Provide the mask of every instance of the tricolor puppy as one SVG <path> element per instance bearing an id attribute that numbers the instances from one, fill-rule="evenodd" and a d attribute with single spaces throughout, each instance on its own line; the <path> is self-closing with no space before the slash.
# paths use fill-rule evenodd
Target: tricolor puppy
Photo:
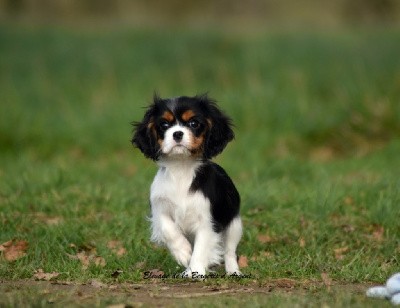
<path id="1" fill-rule="evenodd" d="M 236 253 L 236 249 L 242 234 L 242 224 L 239 214 L 240 196 L 232 181 L 222 167 L 209 160 L 222 152 L 225 147 L 234 137 L 230 119 L 220 111 L 214 101 L 204 95 L 192 97 L 181 97 L 170 99 L 161 99 L 155 95 L 153 104 L 148 108 L 141 123 L 136 123 L 132 143 L 140 149 L 145 156 L 157 162 L 159 168 L 151 186 L 150 194 L 152 233 L 151 240 L 157 243 L 166 245 L 178 263 L 186 267 L 186 275 L 192 277 L 205 275 L 210 266 L 219 264 L 224 258 L 226 273 L 240 275 Z"/>

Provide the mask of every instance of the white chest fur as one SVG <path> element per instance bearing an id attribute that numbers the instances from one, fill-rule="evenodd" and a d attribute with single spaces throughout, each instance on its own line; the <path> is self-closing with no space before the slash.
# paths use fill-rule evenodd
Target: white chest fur
<path id="1" fill-rule="evenodd" d="M 169 160 L 160 162 L 158 171 L 151 186 L 150 199 L 153 219 L 162 215 L 166 215 L 171 218 L 185 234 L 189 235 L 195 233 L 198 228 L 202 223 L 210 221 L 210 205 L 209 201 L 200 191 L 196 192 L 190 192 L 190 187 L 195 176 L 196 169 L 200 166 L 201 163 L 193 160 Z"/>

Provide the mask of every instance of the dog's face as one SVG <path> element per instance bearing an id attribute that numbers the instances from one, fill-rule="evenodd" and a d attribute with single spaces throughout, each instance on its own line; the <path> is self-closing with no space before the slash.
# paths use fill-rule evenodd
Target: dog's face
<path id="1" fill-rule="evenodd" d="M 155 95 L 153 104 L 148 109 L 142 121 L 135 124 L 135 130 L 132 143 L 138 147 L 146 157 L 157 160 L 163 157 L 182 156 L 208 159 L 220 153 L 224 149 L 228 142 L 234 138 L 234 134 L 231 127 L 231 120 L 219 110 L 214 101 L 203 95 L 204 96 L 186 97 L 184 96 L 172 99 L 161 99 Z"/>

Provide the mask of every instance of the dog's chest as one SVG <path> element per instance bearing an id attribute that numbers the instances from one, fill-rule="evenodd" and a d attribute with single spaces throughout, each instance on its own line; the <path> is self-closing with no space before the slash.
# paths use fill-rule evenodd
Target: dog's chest
<path id="1" fill-rule="evenodd" d="M 198 165 L 181 166 L 173 166 L 161 167 L 157 173 L 152 184 L 150 197 L 152 210 L 160 211 L 170 216 L 181 229 L 188 232 L 194 229 L 205 219 L 209 219 L 209 202 L 200 191 L 194 192 L 190 191 L 191 185 L 196 174 L 196 169 Z"/>

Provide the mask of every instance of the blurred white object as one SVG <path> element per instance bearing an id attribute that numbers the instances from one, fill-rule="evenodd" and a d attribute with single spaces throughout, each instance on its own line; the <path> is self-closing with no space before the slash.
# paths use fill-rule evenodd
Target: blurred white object
<path id="1" fill-rule="evenodd" d="M 389 279 L 386 284 L 386 288 L 387 288 L 389 294 L 392 296 L 395 294 L 400 292 L 400 273 L 398 273 L 389 278 Z"/>
<path id="2" fill-rule="evenodd" d="M 399 293 L 395 295 L 391 298 L 391 301 L 394 306 L 395 305 L 400 305 L 400 295 Z"/>
<path id="3" fill-rule="evenodd" d="M 372 287 L 367 290 L 366 294 L 368 297 L 381 298 L 386 298 L 386 299 L 390 298 L 389 292 L 388 291 L 386 287 L 382 286 L 378 286 L 376 287 Z"/>
<path id="4" fill-rule="evenodd" d="M 392 304 L 395 305 L 400 305 L 400 273 L 396 273 L 387 280 L 386 286 L 380 286 L 372 287 L 367 290 L 366 294 L 368 297 L 381 298 L 390 299 Z"/>

